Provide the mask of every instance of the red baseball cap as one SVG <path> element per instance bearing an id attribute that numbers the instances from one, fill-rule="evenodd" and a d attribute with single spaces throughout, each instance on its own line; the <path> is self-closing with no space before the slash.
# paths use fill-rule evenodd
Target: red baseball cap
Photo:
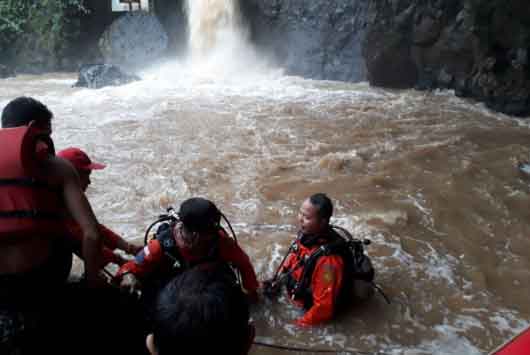
<path id="1" fill-rule="evenodd" d="M 76 169 L 81 170 L 98 170 L 105 169 L 106 165 L 98 163 L 92 162 L 91 160 L 85 152 L 78 148 L 72 147 L 65 149 L 58 152 L 57 155 L 58 156 L 69 161 Z"/>

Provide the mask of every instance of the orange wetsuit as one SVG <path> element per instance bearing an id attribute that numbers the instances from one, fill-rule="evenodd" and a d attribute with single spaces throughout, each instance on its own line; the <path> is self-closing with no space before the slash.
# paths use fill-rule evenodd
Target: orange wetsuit
<path id="1" fill-rule="evenodd" d="M 288 256 L 281 269 L 282 274 L 283 273 L 292 271 L 287 287 L 288 293 L 295 304 L 306 309 L 306 313 L 296 321 L 296 324 L 303 326 L 315 325 L 330 320 L 333 316 L 343 284 L 344 274 L 344 261 L 342 257 L 338 255 L 321 255 L 316 261 L 311 275 L 305 288 L 295 295 L 295 284 L 302 281 L 302 277 L 304 273 L 304 260 L 320 248 L 320 246 L 328 241 L 324 238 L 317 239 L 311 243 L 304 243 L 304 236 L 298 238 L 292 252 Z"/>

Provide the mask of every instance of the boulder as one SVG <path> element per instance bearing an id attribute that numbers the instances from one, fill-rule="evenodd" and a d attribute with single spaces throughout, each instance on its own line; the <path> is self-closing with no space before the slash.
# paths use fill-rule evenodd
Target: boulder
<path id="1" fill-rule="evenodd" d="M 99 47 L 102 54 L 105 59 L 105 62 L 122 66 L 138 67 L 147 65 L 160 58 L 165 54 L 168 47 L 168 37 L 163 27 L 155 15 L 147 12 L 139 11 L 128 12 L 114 21 L 108 29 L 104 32 L 99 41 Z"/>
<path id="2" fill-rule="evenodd" d="M 125 73 L 118 66 L 109 64 L 89 64 L 81 67 L 78 80 L 74 85 L 74 87 L 83 87 L 97 89 L 109 86 L 117 86 L 126 84 L 134 81 L 141 80 L 138 76 Z"/>

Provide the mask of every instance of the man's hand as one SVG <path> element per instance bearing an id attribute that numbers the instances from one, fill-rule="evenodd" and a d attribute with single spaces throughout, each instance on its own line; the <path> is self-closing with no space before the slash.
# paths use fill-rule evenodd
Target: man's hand
<path id="1" fill-rule="evenodd" d="M 120 289 L 130 294 L 134 294 L 135 292 L 139 291 L 140 286 L 140 282 L 138 280 L 133 274 L 129 273 L 124 275 L 123 275 L 122 279 L 120 283 Z"/>

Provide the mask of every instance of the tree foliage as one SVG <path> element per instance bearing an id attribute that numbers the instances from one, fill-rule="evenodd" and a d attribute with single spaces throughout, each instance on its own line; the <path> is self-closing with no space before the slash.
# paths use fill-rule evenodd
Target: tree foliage
<path id="1" fill-rule="evenodd" d="M 16 36 L 21 34 L 28 16 L 28 5 L 25 1 L 15 0 L 2 0 L 0 3 L 0 43 L 8 43 L 13 40 Z"/>
<path id="2" fill-rule="evenodd" d="M 0 0 L 0 53 L 12 51 L 17 46 L 30 46 L 46 52 L 52 55 L 58 55 L 64 48 L 69 37 L 76 35 L 79 30 L 79 15 L 88 12 L 83 5 L 83 0 Z"/>

